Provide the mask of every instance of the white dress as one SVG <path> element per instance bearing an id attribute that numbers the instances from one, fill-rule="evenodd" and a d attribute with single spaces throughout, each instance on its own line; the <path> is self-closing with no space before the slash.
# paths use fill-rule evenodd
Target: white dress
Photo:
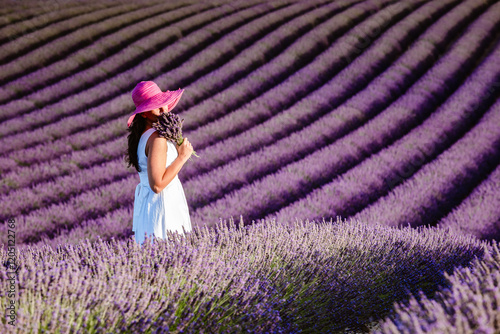
<path id="1" fill-rule="evenodd" d="M 184 235 L 183 228 L 189 233 L 192 229 L 187 202 L 182 185 L 177 175 L 173 179 L 161 192 L 157 194 L 153 192 L 149 184 L 147 169 L 147 158 L 145 154 L 145 147 L 150 135 L 157 129 L 151 128 L 142 134 L 138 147 L 138 161 L 141 171 L 139 172 L 140 182 L 136 187 L 133 214 L 133 230 L 136 242 L 143 244 L 146 232 L 151 237 L 153 236 L 165 239 L 167 238 L 167 230 L 177 231 Z M 167 140 L 168 149 L 167 151 L 166 168 L 177 158 L 178 154 L 175 144 Z"/>

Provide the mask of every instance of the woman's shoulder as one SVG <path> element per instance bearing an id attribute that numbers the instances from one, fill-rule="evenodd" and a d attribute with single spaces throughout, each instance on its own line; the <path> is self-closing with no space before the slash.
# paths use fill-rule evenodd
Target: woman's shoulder
<path id="1" fill-rule="evenodd" d="M 147 152 L 149 151 L 149 147 L 158 146 L 160 146 L 160 149 L 164 147 L 167 148 L 167 140 L 163 137 L 159 135 L 158 131 L 155 130 L 153 133 L 151 133 L 146 143 L 145 151 Z M 146 156 L 148 156 L 147 153 Z"/>
<path id="2" fill-rule="evenodd" d="M 149 127 L 151 128 L 146 128 L 146 129 L 142 131 L 141 136 L 141 137 L 145 135 L 145 134 L 149 132 L 148 136 L 150 136 L 154 134 L 154 133 L 158 133 L 158 131 L 154 128 Z"/>
<path id="3" fill-rule="evenodd" d="M 160 135 L 157 130 L 154 130 L 150 135 L 148 139 L 148 142 L 153 139 L 159 139 L 166 142 L 166 138 L 165 138 L 161 136 Z"/>

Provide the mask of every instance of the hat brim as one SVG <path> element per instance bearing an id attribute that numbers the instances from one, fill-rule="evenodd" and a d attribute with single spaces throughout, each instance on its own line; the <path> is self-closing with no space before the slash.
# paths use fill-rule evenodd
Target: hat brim
<path id="1" fill-rule="evenodd" d="M 180 99 L 184 91 L 183 88 L 175 91 L 168 91 L 159 93 L 149 99 L 145 101 L 141 105 L 137 106 L 135 112 L 129 118 L 127 123 L 129 128 L 136 114 L 156 109 L 162 107 L 167 107 L 169 112 L 176 106 Z"/>

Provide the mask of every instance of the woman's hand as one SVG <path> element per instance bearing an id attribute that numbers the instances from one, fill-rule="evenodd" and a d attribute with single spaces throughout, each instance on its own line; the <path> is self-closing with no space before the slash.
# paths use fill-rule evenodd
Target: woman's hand
<path id="1" fill-rule="evenodd" d="M 177 145 L 177 150 L 179 157 L 185 161 L 187 161 L 190 157 L 193 151 L 193 149 L 192 145 L 188 140 L 187 138 L 184 138 L 183 142 L 181 145 Z"/>

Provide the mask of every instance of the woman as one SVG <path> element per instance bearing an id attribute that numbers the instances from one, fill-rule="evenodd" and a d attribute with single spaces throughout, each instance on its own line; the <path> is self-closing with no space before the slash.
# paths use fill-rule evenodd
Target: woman
<path id="1" fill-rule="evenodd" d="M 165 112 L 171 112 L 181 97 L 183 90 L 162 92 L 158 86 L 152 81 L 140 81 L 133 90 L 132 96 L 136 109 L 132 116 L 128 119 L 128 150 L 126 160 L 129 166 L 134 165 L 139 174 L 140 182 L 136 187 L 133 214 L 133 230 L 135 234 L 135 240 L 141 245 L 145 239 L 145 234 L 163 239 L 167 239 L 167 230 L 178 231 L 181 235 L 192 230 L 188 207 L 182 185 L 177 175 L 184 164 L 191 155 L 194 149 L 186 137 L 180 146 L 159 136 L 157 131 L 152 127 L 152 123 L 157 121 L 158 117 Z"/>

